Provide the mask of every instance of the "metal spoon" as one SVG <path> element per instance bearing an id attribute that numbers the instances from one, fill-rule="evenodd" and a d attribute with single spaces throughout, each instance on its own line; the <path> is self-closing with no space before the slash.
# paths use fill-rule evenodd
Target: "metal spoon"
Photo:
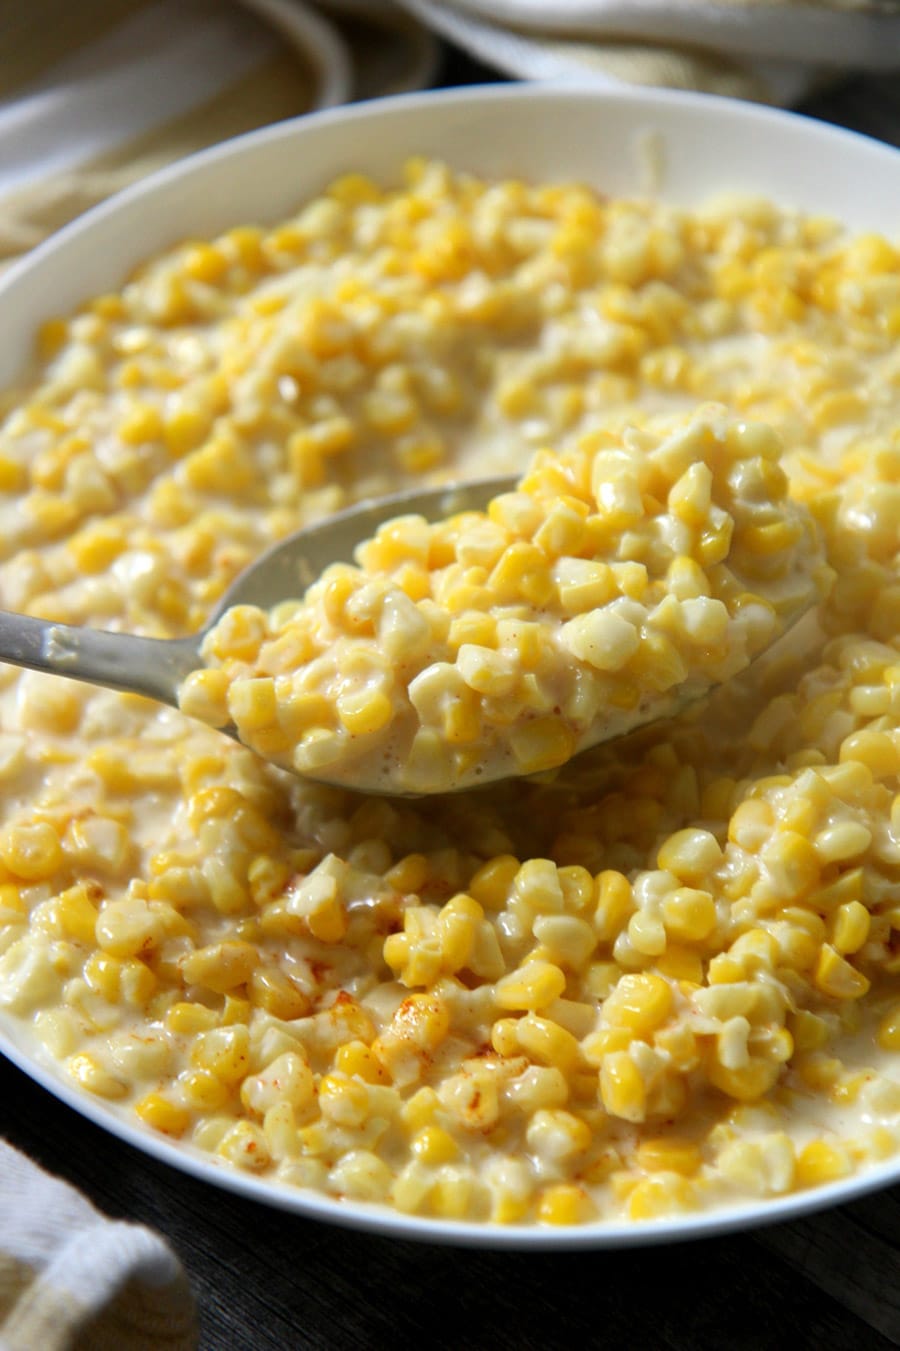
<path id="1" fill-rule="evenodd" d="M 0 661 L 139 695 L 178 708 L 178 690 L 189 674 L 205 665 L 201 650 L 206 635 L 228 609 L 237 605 L 252 605 L 268 609 L 284 599 L 301 595 L 332 562 L 350 560 L 356 545 L 368 538 L 385 522 L 402 514 L 418 514 L 431 522 L 463 511 L 483 510 L 493 497 L 516 488 L 518 476 L 504 476 L 463 484 L 403 492 L 359 504 L 298 531 L 272 547 L 238 576 L 199 631 L 187 637 L 164 640 L 61 624 L 0 610 Z M 703 681 L 701 687 L 682 687 L 649 698 L 629 714 L 613 715 L 592 740 L 583 742 L 580 749 L 624 733 L 643 723 L 672 715 L 710 690 L 712 684 Z M 358 785 L 366 791 L 404 795 L 404 789 L 386 782 Z M 811 601 L 786 618 L 781 637 L 812 607 Z M 347 782 L 330 776 L 326 767 L 318 777 L 325 782 Z M 220 730 L 239 741 L 236 729 L 231 725 Z"/>

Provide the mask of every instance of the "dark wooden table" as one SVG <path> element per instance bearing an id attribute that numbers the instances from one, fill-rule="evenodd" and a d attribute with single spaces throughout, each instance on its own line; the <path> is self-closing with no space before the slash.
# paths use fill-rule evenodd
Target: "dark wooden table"
<path id="1" fill-rule="evenodd" d="M 167 1236 L 187 1269 L 199 1304 L 203 1351 L 303 1351 L 307 1348 L 482 1348 L 544 1351 L 549 1348 L 669 1348 L 679 1351 L 738 1351 L 742 1348 L 825 1348 L 829 1351 L 875 1351 L 900 1345 L 900 1187 L 800 1221 L 707 1241 L 615 1253 L 496 1253 L 398 1242 L 304 1221 L 232 1196 L 169 1169 L 102 1132 L 0 1059 L 0 1132 L 44 1166 L 81 1188 L 97 1206 L 112 1215 L 150 1224 Z M 810 102 L 803 111 L 900 145 L 900 77 L 852 81 Z M 448 52 L 441 83 L 470 83 L 492 78 L 491 73 Z"/>

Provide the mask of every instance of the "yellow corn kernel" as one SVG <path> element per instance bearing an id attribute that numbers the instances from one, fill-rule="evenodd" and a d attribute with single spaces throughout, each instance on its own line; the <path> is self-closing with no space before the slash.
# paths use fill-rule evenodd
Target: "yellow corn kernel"
<path id="1" fill-rule="evenodd" d="M 437 916 L 437 928 L 440 943 L 442 966 L 445 971 L 456 972 L 467 964 L 473 949 L 477 928 L 484 917 L 484 912 L 475 900 L 463 892 L 449 900 Z"/>
<path id="2" fill-rule="evenodd" d="M 573 1225 L 587 1222 L 596 1215 L 596 1208 L 583 1188 L 573 1184 L 560 1183 L 543 1189 L 537 1202 L 537 1217 L 541 1223 L 559 1226 Z"/>
<path id="3" fill-rule="evenodd" d="M 818 989 L 830 997 L 842 1000 L 852 1000 L 861 998 L 870 989 L 870 980 L 853 966 L 830 944 L 822 944 L 814 974 L 814 982 Z"/>
<path id="4" fill-rule="evenodd" d="M 499 1008 L 510 1010 L 527 1010 L 534 1011 L 545 1007 L 563 994 L 567 981 L 562 970 L 552 963 L 537 960 L 532 961 L 503 977 L 496 983 L 494 991 L 495 1002 Z"/>
<path id="5" fill-rule="evenodd" d="M 858 420 L 864 410 L 864 406 L 858 394 L 851 390 L 836 390 L 824 395 L 815 401 L 812 408 L 812 415 L 814 424 L 818 430 L 824 430 Z"/>
<path id="6" fill-rule="evenodd" d="M 133 958 L 126 961 L 99 951 L 91 954 L 84 966 L 84 977 L 91 989 L 100 994 L 111 1003 L 117 1004 L 123 1001 L 136 1006 L 144 1006 L 157 988 L 157 979 L 152 970 L 143 962 Z"/>
<path id="7" fill-rule="evenodd" d="M 510 734 L 510 745 L 521 773 L 525 774 L 538 773 L 564 764 L 574 753 L 576 741 L 574 732 L 562 718 L 552 715 L 534 718 L 514 728 Z"/>
<path id="8" fill-rule="evenodd" d="M 227 698 L 228 711 L 243 738 L 273 725 L 277 718 L 277 706 L 273 679 L 269 676 L 237 680 L 229 686 Z"/>
<path id="9" fill-rule="evenodd" d="M 640 636 L 635 626 L 622 615 L 607 609 L 596 609 L 577 616 L 563 625 L 561 632 L 561 641 L 573 655 L 593 668 L 603 672 L 620 672 L 639 649 Z"/>
<path id="10" fill-rule="evenodd" d="M 128 1085 L 105 1069 L 95 1057 L 88 1053 L 80 1053 L 70 1057 L 67 1063 L 67 1070 L 81 1088 L 97 1096 L 110 1100 L 120 1100 L 128 1094 Z"/>
<path id="11" fill-rule="evenodd" d="M 450 1165 L 443 1165 L 430 1192 L 429 1200 L 432 1211 L 439 1217 L 450 1219 L 464 1219 L 469 1212 L 472 1198 L 473 1180 L 468 1172 Z"/>
<path id="12" fill-rule="evenodd" d="M 853 733 L 844 739 L 841 745 L 839 758 L 842 763 L 852 759 L 861 762 L 871 771 L 874 778 L 884 778 L 900 773 L 900 747 L 887 732 L 865 729 Z"/>
<path id="13" fill-rule="evenodd" d="M 873 780 L 868 766 L 857 760 L 852 759 L 837 765 L 825 765 L 818 772 L 827 783 L 834 794 L 848 801 L 864 792 L 871 787 Z M 829 706 L 828 713 L 833 710 Z"/>
<path id="14" fill-rule="evenodd" d="M 701 1151 L 696 1145 L 688 1141 L 670 1137 L 656 1137 L 642 1140 L 636 1151 L 636 1161 L 639 1167 L 648 1172 L 674 1172 L 684 1176 L 691 1176 L 698 1171 L 701 1161 Z"/>
<path id="15" fill-rule="evenodd" d="M 690 1202 L 690 1194 L 689 1185 L 685 1179 L 680 1177 L 676 1179 L 650 1177 L 639 1181 L 629 1191 L 627 1199 L 627 1209 L 628 1217 L 633 1220 L 647 1220 L 657 1218 L 672 1211 L 686 1208 Z"/>
<path id="16" fill-rule="evenodd" d="M 62 318 L 52 318 L 43 322 L 38 331 L 37 345 L 40 356 L 46 360 L 50 359 L 58 353 L 68 337 L 69 327 L 68 321 Z"/>
<path id="17" fill-rule="evenodd" d="M 399 1006 L 395 1012 L 388 1030 L 393 1038 L 410 1044 L 423 1051 L 430 1052 L 442 1043 L 449 1031 L 451 1019 L 447 1004 L 438 994 L 422 994 L 409 995 Z"/>
<path id="18" fill-rule="evenodd" d="M 336 897 L 320 905 L 310 914 L 304 918 L 313 937 L 326 944 L 340 943 L 347 931 L 348 923 L 347 913 Z"/>
<path id="19" fill-rule="evenodd" d="M 263 1129 L 246 1119 L 238 1121 L 226 1132 L 218 1146 L 216 1153 L 235 1166 L 254 1172 L 261 1172 L 270 1166 L 272 1162 Z"/>
<path id="20" fill-rule="evenodd" d="M 516 1034 L 519 1047 L 536 1063 L 557 1068 L 569 1075 L 581 1060 L 581 1049 L 577 1040 L 571 1033 L 552 1020 L 528 1013 L 516 1023 Z"/>
<path id="21" fill-rule="evenodd" d="M 17 924 L 27 918 L 27 908 L 21 896 L 19 887 L 11 883 L 5 882 L 0 884 L 0 926 L 7 924 Z"/>
<path id="22" fill-rule="evenodd" d="M 832 1101 L 841 1104 L 849 1104 L 857 1101 L 862 1088 L 872 1081 L 873 1071 L 865 1070 L 855 1074 L 845 1076 L 832 1086 L 830 1096 Z M 900 1097 L 900 1089 L 897 1096 Z"/>
<path id="23" fill-rule="evenodd" d="M 590 924 L 572 914 L 539 916 L 533 923 L 533 932 L 549 957 L 561 966 L 580 971 L 589 961 L 596 947 L 596 933 Z M 592 892 L 592 880 L 585 870 L 588 892 Z"/>
<path id="24" fill-rule="evenodd" d="M 220 1110 L 228 1101 L 232 1091 L 231 1085 L 227 1084 L 209 1069 L 188 1069 L 179 1074 L 177 1082 L 180 1094 L 191 1109 L 206 1112 Z"/>
<path id="25" fill-rule="evenodd" d="M 852 1164 L 848 1152 L 841 1146 L 820 1138 L 809 1142 L 798 1154 L 796 1162 L 795 1183 L 796 1187 L 807 1187 L 823 1185 L 846 1176 L 852 1171 Z"/>
<path id="26" fill-rule="evenodd" d="M 249 1069 L 249 1035 L 247 1027 L 239 1025 L 216 1028 L 199 1034 L 193 1044 L 190 1057 L 192 1065 L 200 1069 L 209 1070 L 226 1084 L 235 1084 L 245 1077 Z"/>
<path id="27" fill-rule="evenodd" d="M 185 1001 L 180 1001 L 171 1005 L 166 1012 L 164 1021 L 167 1029 L 175 1034 L 190 1035 L 209 1030 L 217 1025 L 218 1019 L 216 1012 L 204 1005 Z"/>
<path id="28" fill-rule="evenodd" d="M 785 830 L 774 836 L 764 848 L 762 852 L 775 894 L 784 898 L 804 898 L 820 881 L 820 857 L 818 849 L 795 831 Z"/>
<path id="29" fill-rule="evenodd" d="M 184 272 L 193 280 L 208 283 L 214 283 L 220 279 L 228 269 L 229 261 L 224 250 L 213 245 L 201 242 L 193 245 L 189 248 L 183 260 Z"/>
<path id="30" fill-rule="evenodd" d="M 219 993 L 224 993 L 244 984 L 250 979 L 259 961 L 259 952 L 251 943 L 225 941 L 194 950 L 182 962 L 182 975 L 187 984 L 198 985 Z"/>
<path id="31" fill-rule="evenodd" d="M 287 861 L 273 858 L 262 853 L 252 860 L 247 871 L 247 879 L 252 897 L 257 904 L 263 906 L 283 895 L 292 870 Z M 294 865 L 298 870 L 301 866 L 311 868 L 318 860 L 318 856 L 311 852 L 308 858 L 299 858 L 295 855 Z"/>
<path id="32" fill-rule="evenodd" d="M 592 1065 L 601 1066 L 606 1055 L 612 1052 L 627 1050 L 634 1039 L 631 1032 L 625 1027 L 601 1027 L 587 1036 L 582 1043 L 582 1051 L 586 1060 Z"/>
<path id="33" fill-rule="evenodd" d="M 211 424 L 211 416 L 207 410 L 182 403 L 163 416 L 162 434 L 167 448 L 174 458 L 181 459 L 199 446 L 207 437 Z"/>
<path id="34" fill-rule="evenodd" d="M 674 1003 L 672 989 L 667 980 L 653 973 L 624 974 L 603 1005 L 603 1021 L 614 1027 L 625 1027 L 637 1037 L 642 1037 L 662 1025 L 670 1015 Z"/>
<path id="35" fill-rule="evenodd" d="M 832 926 L 832 943 L 836 950 L 843 955 L 854 953 L 864 946 L 869 936 L 871 917 L 867 908 L 858 901 L 850 901 L 839 906 L 833 917 Z"/>
<path id="36" fill-rule="evenodd" d="M 423 1163 L 430 1165 L 439 1165 L 451 1162 L 459 1156 L 459 1149 L 452 1136 L 444 1129 L 435 1125 L 427 1125 L 415 1135 L 410 1143 L 411 1152 Z"/>
<path id="37" fill-rule="evenodd" d="M 519 1020 L 514 1018 L 499 1018 L 494 1021 L 491 1028 L 491 1045 L 498 1054 L 504 1057 L 509 1058 L 519 1054 L 518 1025 Z"/>
<path id="38" fill-rule="evenodd" d="M 118 427 L 119 438 L 128 445 L 138 445 L 158 439 L 162 432 L 162 419 L 159 410 L 152 405 L 138 403 L 132 406 Z"/>
<path id="39" fill-rule="evenodd" d="M 252 1007 L 250 1001 L 240 996 L 228 993 L 225 997 L 222 1011 L 220 1017 L 220 1025 L 226 1027 L 238 1024 L 248 1025 L 250 1019 Z"/>
<path id="40" fill-rule="evenodd" d="M 342 724 L 352 736 L 365 736 L 378 732 L 390 722 L 394 711 L 392 703 L 388 696 L 380 690 L 365 689 L 340 695 L 336 702 L 337 713 Z"/>
<path id="41" fill-rule="evenodd" d="M 675 875 L 681 881 L 694 886 L 716 870 L 722 860 L 722 848 L 715 836 L 705 831 L 692 827 L 669 836 L 657 856 L 657 866 Z"/>
<path id="42" fill-rule="evenodd" d="M 0 492 L 7 493 L 18 492 L 26 486 L 28 476 L 26 466 L 6 455 L 0 455 Z"/>
<path id="43" fill-rule="evenodd" d="M 730 841 L 751 852 L 756 852 L 771 836 L 775 823 L 774 813 L 769 803 L 761 799 L 750 798 L 739 804 L 732 815 L 729 825 L 728 836 Z"/>
<path id="44" fill-rule="evenodd" d="M 872 831 L 860 822 L 852 821 L 843 821 L 827 827 L 818 833 L 815 839 L 815 852 L 823 863 L 839 863 L 857 858 L 867 851 L 872 841 Z"/>
<path id="45" fill-rule="evenodd" d="M 248 990 L 250 1003 L 264 1009 L 274 1017 L 287 1021 L 307 1016 L 311 1010 L 313 1002 L 311 996 L 277 966 L 256 966 L 250 975 Z"/>
<path id="46" fill-rule="evenodd" d="M 419 893 L 429 876 L 429 866 L 426 857 L 422 854 L 413 853 L 404 856 L 385 873 L 385 882 L 401 894 Z"/>
<path id="47" fill-rule="evenodd" d="M 233 258 L 249 270 L 257 270 L 263 263 L 262 243 L 263 239 L 263 230 L 254 226 L 239 226 L 232 228 L 222 235 L 215 247 L 223 252 L 227 258 Z"/>
<path id="48" fill-rule="evenodd" d="M 32 823 L 8 826 L 0 835 L 0 859 L 14 876 L 27 881 L 40 881 L 52 877 L 63 865 L 63 853 L 58 833 L 49 822 L 36 821 Z"/>
<path id="49" fill-rule="evenodd" d="M 817 911 L 827 914 L 846 904 L 861 901 L 864 887 L 864 874 L 862 868 L 856 868 L 843 873 L 833 882 L 812 892 L 806 899 L 806 905 Z"/>
<path id="50" fill-rule="evenodd" d="M 602 942 L 611 943 L 624 928 L 634 909 L 634 903 L 631 885 L 624 875 L 613 870 L 608 870 L 598 875 L 596 880 L 597 904 L 595 915 L 595 927 Z"/>
<path id="51" fill-rule="evenodd" d="M 378 1084 L 390 1084 L 390 1077 L 387 1071 L 370 1048 L 364 1042 L 356 1040 L 340 1045 L 335 1056 L 335 1069 L 348 1076 L 361 1078 L 365 1083 Z"/>
<path id="52" fill-rule="evenodd" d="M 485 910 L 499 911 L 505 906 L 515 878 L 521 866 L 519 860 L 511 855 L 500 855 L 481 866 L 471 879 L 467 891 Z"/>
<path id="53" fill-rule="evenodd" d="M 728 985 L 741 982 L 745 977 L 744 965 L 738 960 L 726 953 L 715 956 L 709 961 L 707 973 L 708 982 L 710 986 Z"/>
<path id="54" fill-rule="evenodd" d="M 431 1087 L 424 1087 L 417 1090 L 403 1106 L 400 1111 L 400 1117 L 407 1129 L 413 1132 L 421 1131 L 432 1123 L 440 1105 L 437 1095 Z"/>
<path id="55" fill-rule="evenodd" d="M 778 1079 L 781 1067 L 779 1063 L 752 1056 L 745 1066 L 730 1069 L 717 1060 L 712 1061 L 709 1068 L 709 1081 L 718 1089 L 729 1096 L 741 1101 L 754 1101 L 764 1096 L 773 1086 Z"/>
<path id="56" fill-rule="evenodd" d="M 338 1072 L 333 1072 L 321 1078 L 318 1089 L 318 1098 L 319 1106 L 324 1118 L 341 1126 L 354 1128 L 362 1124 L 370 1114 L 370 1100 L 367 1086 L 359 1080 L 350 1078 Z"/>
<path id="57" fill-rule="evenodd" d="M 701 942 L 710 936 L 716 924 L 716 907 L 712 896 L 709 892 L 686 887 L 681 887 L 669 894 L 663 902 L 662 913 L 667 933 L 680 942 Z"/>
<path id="58" fill-rule="evenodd" d="M 74 501 L 46 492 L 40 493 L 34 492 L 29 496 L 27 509 L 41 533 L 46 540 L 54 540 L 70 531 L 77 521 L 79 514 L 78 508 Z M 32 613 L 35 606 L 32 602 Z"/>
<path id="59" fill-rule="evenodd" d="M 158 1132 L 178 1138 L 183 1135 L 190 1123 L 191 1115 L 187 1109 L 159 1092 L 151 1092 L 136 1102 L 134 1108 L 136 1115 L 147 1125 Z"/>
<path id="60" fill-rule="evenodd" d="M 641 1073 L 626 1051 L 614 1051 L 604 1057 L 600 1073 L 600 1093 L 604 1108 L 610 1115 L 635 1123 L 644 1121 L 646 1113 L 646 1091 Z"/>
<path id="61" fill-rule="evenodd" d="M 93 946 L 98 914 L 95 900 L 99 898 L 100 888 L 87 883 L 80 883 L 67 889 L 58 896 L 54 904 L 55 915 L 64 933 L 80 943 Z"/>
<path id="62" fill-rule="evenodd" d="M 655 962 L 660 974 L 672 980 L 698 986 L 703 983 L 703 962 L 700 954 L 688 948 L 673 944 L 668 944 L 666 950 Z"/>
<path id="63" fill-rule="evenodd" d="M 111 522 L 104 521 L 94 523 L 79 532 L 69 542 L 68 546 L 80 571 L 86 574 L 95 574 L 105 571 L 109 566 L 127 547 L 127 537 L 123 528 Z"/>

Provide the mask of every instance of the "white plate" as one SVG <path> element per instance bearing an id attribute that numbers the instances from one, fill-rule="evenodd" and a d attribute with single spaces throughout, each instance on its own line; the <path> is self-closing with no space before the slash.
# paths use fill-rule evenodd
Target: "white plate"
<path id="1" fill-rule="evenodd" d="M 900 153 L 867 139 L 792 115 L 704 96 L 642 91 L 609 93 L 552 86 L 515 85 L 411 95 L 327 112 L 262 130 L 195 156 L 129 189 L 58 233 L 6 274 L 0 285 L 0 386 L 23 372 L 38 323 L 97 293 L 118 287 L 130 267 L 184 237 L 209 235 L 243 221 L 275 222 L 339 173 L 357 169 L 388 180 L 410 154 L 426 154 L 480 174 L 545 179 L 580 178 L 611 194 L 655 193 L 666 200 L 689 205 L 723 190 L 762 194 L 788 207 L 837 216 L 855 229 L 896 233 L 900 215 Z M 1 1018 L 0 1049 L 38 1083 L 107 1130 L 147 1153 L 217 1185 L 300 1214 L 402 1237 L 499 1247 L 621 1247 L 701 1237 L 807 1213 L 900 1180 L 900 1157 L 833 1185 L 789 1197 L 641 1224 L 601 1223 L 568 1229 L 497 1227 L 410 1217 L 358 1203 L 342 1202 L 238 1174 L 189 1146 L 171 1142 L 142 1129 L 120 1111 L 83 1095 L 34 1049 L 24 1025 Z M 650 162 L 661 166 L 657 184 L 647 182 Z"/>

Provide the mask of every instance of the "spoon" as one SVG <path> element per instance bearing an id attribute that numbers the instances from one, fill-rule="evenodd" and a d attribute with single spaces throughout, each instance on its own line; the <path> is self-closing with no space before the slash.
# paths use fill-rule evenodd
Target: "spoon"
<path id="1" fill-rule="evenodd" d="M 235 579 L 198 633 L 175 639 L 159 639 L 62 624 L 0 610 L 0 661 L 121 691 L 135 693 L 178 709 L 178 691 L 188 675 L 206 664 L 201 650 L 206 636 L 228 609 L 243 604 L 269 609 L 283 599 L 303 594 L 330 564 L 351 559 L 355 546 L 373 535 L 380 525 L 399 515 L 414 513 L 431 522 L 460 512 L 483 510 L 494 497 L 517 488 L 519 476 L 505 476 L 422 491 L 413 490 L 363 502 L 301 529 L 273 546 Z M 676 712 L 711 690 L 711 682 L 702 682 L 702 688 L 679 687 L 642 702 L 630 715 L 610 718 L 580 750 Z M 384 782 L 356 785 L 368 792 L 408 795 L 405 789 Z M 812 598 L 786 618 L 778 639 L 812 608 Z M 346 782 L 328 775 L 328 766 L 321 773 L 307 776 L 325 782 Z M 239 741 L 235 726 L 219 729 Z"/>

